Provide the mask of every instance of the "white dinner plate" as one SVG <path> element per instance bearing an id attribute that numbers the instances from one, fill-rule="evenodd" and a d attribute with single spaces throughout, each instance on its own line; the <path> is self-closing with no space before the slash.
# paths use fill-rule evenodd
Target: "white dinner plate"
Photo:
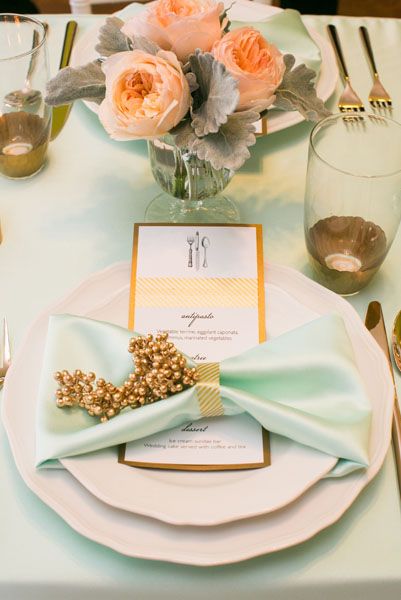
<path id="1" fill-rule="evenodd" d="M 337 459 L 277 435 L 270 434 L 271 466 L 261 469 L 220 472 L 202 472 L 166 471 L 135 468 L 117 462 L 117 448 L 110 448 L 78 457 L 61 460 L 62 464 L 85 487 L 102 501 L 115 507 L 177 525 L 211 526 L 271 512 L 292 502 L 326 474 L 336 463 Z"/>
<path id="2" fill-rule="evenodd" d="M 324 102 L 331 96 L 335 89 L 338 76 L 338 69 L 333 50 L 329 42 L 314 29 L 307 27 L 309 34 L 320 50 L 322 60 L 316 88 L 318 95 Z M 225 0 L 226 6 L 233 5 L 230 11 L 231 20 L 259 22 L 265 20 L 283 9 L 247 0 L 238 0 L 233 4 L 232 0 Z M 70 64 L 74 67 L 79 66 L 98 58 L 95 48 L 101 23 L 81 35 L 74 46 Z M 288 111 L 270 110 L 268 117 L 268 133 L 273 133 L 287 128 L 303 121 L 304 117 L 297 111 Z M 130 5 L 124 9 L 115 14 L 125 20 L 130 16 Z M 88 108 L 97 114 L 98 108 L 97 103 L 84 101 Z"/>
<path id="3" fill-rule="evenodd" d="M 268 283 L 267 313 L 268 336 L 273 337 L 283 332 L 283 324 L 287 330 L 305 322 L 305 314 L 337 312 L 343 317 L 355 351 L 358 365 L 372 403 L 371 455 L 369 468 L 339 479 L 322 479 L 297 500 L 282 509 L 269 514 L 213 527 L 179 527 L 109 506 L 90 493 L 67 470 L 36 470 L 34 466 L 35 454 L 35 434 L 34 427 L 38 381 L 49 315 L 67 312 L 86 316 L 101 299 L 109 297 L 113 289 L 117 292 L 128 285 L 130 268 L 128 263 L 114 266 L 92 276 L 65 298 L 45 311 L 30 328 L 15 357 L 6 377 L 2 402 L 2 416 L 17 466 L 27 485 L 77 531 L 88 538 L 129 556 L 203 566 L 230 563 L 275 551 L 301 543 L 338 520 L 381 467 L 390 443 L 393 400 L 393 385 L 384 355 L 348 302 L 291 269 L 270 264 L 265 275 Z M 276 292 L 281 298 L 274 314 L 269 300 Z"/>

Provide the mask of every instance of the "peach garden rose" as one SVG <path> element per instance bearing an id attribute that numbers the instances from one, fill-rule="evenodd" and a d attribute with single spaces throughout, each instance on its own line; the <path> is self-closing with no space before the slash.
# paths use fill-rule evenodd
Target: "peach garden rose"
<path id="1" fill-rule="evenodd" d="M 244 27 L 232 31 L 228 33 L 213 45 L 212 53 L 216 59 L 224 64 L 227 69 L 238 82 L 240 97 L 237 110 L 249 108 L 255 106 L 262 110 L 273 104 L 275 99 L 274 92 L 281 83 L 285 70 L 283 56 L 279 50 L 262 36 L 260 32 L 251 27 Z"/>
<path id="2" fill-rule="evenodd" d="M 213 0 L 158 0 L 157 2 L 126 22 L 121 31 L 129 37 L 136 35 L 142 36 L 153 41 L 160 47 L 166 50 L 170 50 L 175 53 L 180 61 L 186 62 L 189 56 L 198 48 L 203 51 L 210 51 L 214 43 L 221 38 L 222 34 L 220 15 L 225 10 L 222 2 L 217 3 Z"/>
<path id="3" fill-rule="evenodd" d="M 99 117 L 104 127 L 111 137 L 116 140 L 152 139 L 162 136 L 179 123 L 188 111 L 190 104 L 190 93 L 189 86 L 175 55 L 171 52 L 159 51 L 156 56 L 137 50 L 115 53 L 105 61 L 102 66 L 106 79 L 106 95 L 99 108 Z"/>
<path id="4" fill-rule="evenodd" d="M 216 0 L 158 0 L 127 23 L 117 17 L 109 17 L 100 29 L 96 49 L 99 57 L 87 64 L 63 69 L 48 83 L 46 101 L 51 107 L 70 103 L 80 98 L 97 104 L 100 122 L 114 140 L 154 140 L 170 134 L 169 142 L 182 152 L 208 164 L 214 169 L 236 170 L 251 156 L 248 148 L 256 142 L 255 125 L 263 111 L 273 104 L 283 110 L 298 110 L 305 119 L 317 121 L 331 114 L 316 93 L 316 72 L 303 64 L 298 64 L 294 55 L 284 55 L 252 26 L 246 26 L 224 34 L 230 26 L 223 3 Z"/>

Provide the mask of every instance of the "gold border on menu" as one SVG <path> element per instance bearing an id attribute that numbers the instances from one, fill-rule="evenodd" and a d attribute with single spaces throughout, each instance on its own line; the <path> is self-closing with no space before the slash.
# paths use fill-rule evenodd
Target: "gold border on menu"
<path id="1" fill-rule="evenodd" d="M 134 330 L 135 316 L 136 277 L 138 262 L 138 250 L 139 228 L 148 226 L 189 227 L 253 227 L 256 231 L 257 275 L 258 283 L 258 313 L 259 343 L 266 341 L 265 306 L 264 271 L 263 256 L 263 236 L 261 224 L 219 224 L 197 223 L 135 223 L 134 230 L 129 307 L 129 329 Z M 263 461 L 259 463 L 227 464 L 206 465 L 156 463 L 125 460 L 125 454 L 126 444 L 119 445 L 118 462 L 130 466 L 141 468 L 165 469 L 188 471 L 214 471 L 251 469 L 262 468 L 270 465 L 270 447 L 268 431 L 262 428 Z"/>
<path id="2" fill-rule="evenodd" d="M 259 335 L 259 343 L 266 341 L 265 310 L 264 270 L 263 259 L 263 236 L 261 224 L 226 224 L 190 223 L 134 223 L 134 230 L 131 276 L 130 287 L 129 310 L 128 328 L 134 331 L 135 315 L 136 273 L 137 275 L 138 252 L 139 228 L 148 226 L 153 227 L 159 227 L 163 226 L 172 227 L 252 227 L 256 229 L 257 268 L 258 290 L 258 313 Z"/>
<path id="3" fill-rule="evenodd" d="M 174 463 L 170 464 L 166 463 L 156 463 L 136 461 L 130 461 L 125 459 L 125 454 L 126 444 L 119 445 L 118 459 L 118 463 L 140 468 L 147 468 L 169 470 L 194 471 L 219 471 L 253 469 L 262 468 L 270 465 L 270 447 L 268 431 L 262 428 L 262 436 L 263 458 L 262 462 L 254 463 L 230 464 L 180 464 Z"/>

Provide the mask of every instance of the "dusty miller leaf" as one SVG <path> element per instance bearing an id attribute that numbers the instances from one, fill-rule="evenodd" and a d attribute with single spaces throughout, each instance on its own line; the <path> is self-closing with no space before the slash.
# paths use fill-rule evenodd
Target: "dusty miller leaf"
<path id="1" fill-rule="evenodd" d="M 76 68 L 67 67 L 59 71 L 57 75 L 48 82 L 47 87 L 47 95 L 45 99 L 46 103 L 53 106 L 61 105 L 70 103 L 78 99 L 83 99 L 96 102 L 100 104 L 105 96 L 105 76 L 102 70 L 100 61 L 94 61 L 83 66 Z"/>
<path id="2" fill-rule="evenodd" d="M 133 50 L 140 50 L 144 52 L 152 55 L 156 55 L 160 51 L 160 47 L 155 43 L 143 36 L 136 35 L 130 38 L 131 48 Z"/>
<path id="3" fill-rule="evenodd" d="M 199 159 L 209 161 L 214 169 L 226 168 L 232 170 L 238 170 L 242 165 L 250 156 L 248 147 L 256 143 L 254 123 L 259 119 L 259 113 L 251 110 L 234 113 L 228 116 L 227 122 L 221 125 L 218 132 L 209 134 L 201 138 L 197 137 L 188 120 L 176 127 L 174 134 L 176 144 L 182 148 L 186 148 L 197 155 Z"/>
<path id="4" fill-rule="evenodd" d="M 197 138 L 189 120 L 185 119 L 174 128 L 170 130 L 169 135 L 172 136 L 172 142 L 182 149 L 189 149 L 193 144 Z"/>
<path id="5" fill-rule="evenodd" d="M 105 24 L 100 29 L 98 38 L 99 42 L 95 47 L 95 50 L 102 56 L 106 57 L 119 52 L 131 50 L 131 43 L 129 38 L 121 32 L 121 27 L 125 24 L 122 20 L 116 17 L 107 17 Z"/>
<path id="6" fill-rule="evenodd" d="M 199 86 L 197 82 L 195 74 L 191 72 L 187 72 L 185 75 L 186 78 L 189 85 L 190 91 L 192 93 L 197 90 L 198 90 Z"/>
<path id="7" fill-rule="evenodd" d="M 191 55 L 189 59 L 191 70 L 195 75 L 199 87 L 194 98 L 195 107 L 192 111 L 192 125 L 197 136 L 204 136 L 210 133 L 214 133 L 218 132 L 221 125 L 227 122 L 227 118 L 235 109 L 237 105 L 239 97 L 238 86 L 237 82 L 227 70 L 223 64 L 214 59 L 213 55 L 196 50 L 195 54 Z"/>
<path id="8" fill-rule="evenodd" d="M 315 71 L 309 68 L 304 64 L 299 65 L 293 69 L 295 63 L 295 59 L 293 55 L 288 54 L 284 56 L 286 68 L 281 84 L 275 92 L 276 98 L 274 103 L 275 107 L 285 110 L 297 110 L 308 120 L 317 121 L 332 114 L 326 109 L 322 100 L 317 97 L 315 86 L 313 81 L 316 75 Z"/>

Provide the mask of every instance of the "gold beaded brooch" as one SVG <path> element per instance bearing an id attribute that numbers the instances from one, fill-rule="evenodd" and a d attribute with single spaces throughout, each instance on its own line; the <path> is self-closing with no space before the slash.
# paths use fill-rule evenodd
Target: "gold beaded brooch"
<path id="1" fill-rule="evenodd" d="M 121 386 L 117 386 L 101 378 L 97 379 L 94 372 L 85 373 L 80 370 L 69 372 L 65 370 L 56 372 L 54 376 L 59 385 L 56 391 L 56 403 L 60 408 L 77 406 L 86 410 L 90 416 L 98 417 L 102 423 L 117 415 L 123 409 L 128 407 L 135 409 L 147 404 L 166 398 L 186 388 L 194 385 L 198 379 L 196 368 L 187 367 L 186 359 L 168 339 L 168 333 L 155 336 L 151 335 L 136 337 L 130 339 L 128 350 L 132 355 L 135 370 Z"/>

